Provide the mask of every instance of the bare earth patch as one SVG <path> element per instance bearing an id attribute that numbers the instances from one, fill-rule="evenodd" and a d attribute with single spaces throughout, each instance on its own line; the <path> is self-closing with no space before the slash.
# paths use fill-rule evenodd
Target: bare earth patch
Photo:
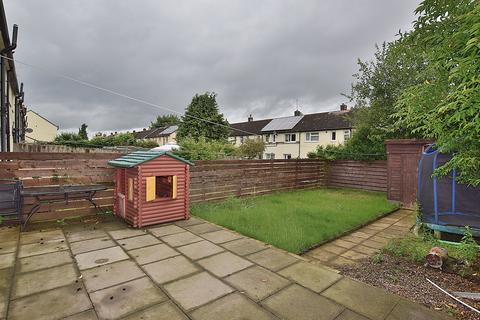
<path id="1" fill-rule="evenodd" d="M 342 274 L 372 285 L 383 288 L 390 292 L 397 294 L 407 299 L 424 305 L 432 309 L 439 310 L 447 313 L 460 320 L 480 320 L 480 315 L 466 308 L 435 288 L 425 280 L 428 278 L 444 289 L 450 292 L 455 291 L 480 292 L 480 278 L 477 273 L 467 279 L 453 273 L 449 273 L 435 269 L 425 267 L 399 258 L 384 254 L 381 262 L 374 263 L 371 258 L 362 260 L 356 264 L 337 267 Z M 468 304 L 480 310 L 480 302 L 462 299 Z"/>

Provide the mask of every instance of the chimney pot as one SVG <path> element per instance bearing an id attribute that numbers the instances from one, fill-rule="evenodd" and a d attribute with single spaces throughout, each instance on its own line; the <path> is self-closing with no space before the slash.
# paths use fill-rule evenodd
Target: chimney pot
<path id="1" fill-rule="evenodd" d="M 302 112 L 297 109 L 297 110 L 294 111 L 294 116 L 301 116 L 304 114 Z"/>
<path id="2" fill-rule="evenodd" d="M 248 122 L 252 122 L 253 120 L 252 114 L 250 114 L 248 118 Z"/>
<path id="3" fill-rule="evenodd" d="M 340 106 L 340 111 L 347 111 L 348 107 L 345 103 L 342 103 Z"/>

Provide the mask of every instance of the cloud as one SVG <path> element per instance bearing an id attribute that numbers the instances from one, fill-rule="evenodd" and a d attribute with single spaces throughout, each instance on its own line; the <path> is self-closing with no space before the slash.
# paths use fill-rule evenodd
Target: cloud
<path id="1" fill-rule="evenodd" d="M 353 73 L 357 71 L 356 58 L 369 59 L 373 55 L 375 43 L 392 40 L 399 29 L 407 30 L 414 18 L 413 11 L 419 1 L 388 1 L 376 0 L 354 1 L 286 1 L 268 0 L 264 1 L 242 0 L 222 1 L 198 0 L 182 1 L 72 0 L 68 1 L 46 0 L 4 0 L 8 22 L 19 24 L 19 43 L 15 55 L 17 59 L 86 81 L 182 112 L 195 93 L 213 91 L 217 93 L 221 110 L 231 122 L 244 120 L 251 113 L 257 118 L 290 115 L 295 108 L 297 98 L 303 112 L 316 112 L 330 110 L 346 99 L 339 94 L 349 91 Z M 81 123 L 87 123 L 92 131 L 115 130 L 147 126 L 157 114 L 169 113 L 99 91 L 17 64 L 18 80 L 25 83 L 27 104 L 63 128 L 78 128 Z"/>

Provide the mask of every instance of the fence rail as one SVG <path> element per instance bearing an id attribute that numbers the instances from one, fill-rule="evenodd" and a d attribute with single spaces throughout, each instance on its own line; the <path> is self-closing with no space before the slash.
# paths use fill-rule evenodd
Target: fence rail
<path id="1" fill-rule="evenodd" d="M 264 194 L 279 191 L 314 188 L 325 186 L 332 186 L 358 188 L 367 190 L 386 191 L 386 161 L 365 162 L 353 161 L 337 161 L 328 163 L 322 160 L 308 159 L 292 159 L 290 160 L 232 160 L 196 161 L 190 172 L 190 201 L 194 203 L 217 200 L 233 197 Z M 119 153 L 46 153 L 14 152 L 10 153 L 0 153 L 0 179 L 20 179 L 26 187 L 77 184 L 106 184 L 110 189 L 98 193 L 95 198 L 96 202 L 106 210 L 111 210 L 113 202 L 114 169 L 106 164 L 110 160 L 118 157 Z M 94 214 L 95 210 L 89 202 L 84 200 L 75 200 L 66 205 L 62 203 L 54 203 L 42 206 L 38 214 L 34 216 L 34 220 L 47 220 Z M 25 199 L 25 212 L 31 208 L 32 199 Z"/>

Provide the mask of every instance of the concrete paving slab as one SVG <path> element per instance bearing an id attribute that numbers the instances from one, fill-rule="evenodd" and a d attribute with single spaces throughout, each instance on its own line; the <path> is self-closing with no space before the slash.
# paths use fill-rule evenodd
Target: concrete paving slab
<path id="1" fill-rule="evenodd" d="M 246 293 L 251 298 L 256 301 L 262 300 L 268 296 L 290 284 L 290 281 L 268 270 L 258 266 L 253 266 L 253 267 L 243 270 L 226 278 L 225 280 L 240 291 Z"/>
<path id="2" fill-rule="evenodd" d="M 253 265 L 250 261 L 244 259 L 229 252 L 224 252 L 198 261 L 199 264 L 204 268 L 219 277 L 224 277 L 238 271 L 246 268 Z"/>
<path id="3" fill-rule="evenodd" d="M 303 320 L 332 320 L 342 312 L 344 307 L 308 290 L 297 285 L 293 285 L 266 299 L 262 304 L 266 306 L 282 319 Z"/>
<path id="4" fill-rule="evenodd" d="M 321 262 L 326 262 L 338 256 L 338 255 L 322 249 L 323 248 L 318 248 L 308 252 L 306 256 L 311 257 Z"/>
<path id="5" fill-rule="evenodd" d="M 369 319 L 363 316 L 348 309 L 346 309 L 334 320 L 369 320 Z"/>
<path id="6" fill-rule="evenodd" d="M 346 307 L 373 320 L 377 320 L 384 319 L 388 315 L 399 300 L 399 297 L 390 294 L 382 290 L 344 277 L 344 278 L 339 281 L 323 292 L 322 295 L 329 298 Z M 363 303 L 359 303 L 360 300 Z"/>
<path id="7" fill-rule="evenodd" d="M 149 234 L 148 234 L 140 236 L 134 237 L 119 240 L 118 242 L 126 251 L 131 250 L 161 243 L 161 241 Z"/>
<path id="8" fill-rule="evenodd" d="M 194 243 L 184 246 L 177 248 L 181 253 L 193 260 L 196 260 L 213 255 L 220 252 L 224 251 L 224 249 L 206 240 Z"/>
<path id="9" fill-rule="evenodd" d="M 69 242 L 73 242 L 86 240 L 103 237 L 107 236 L 107 233 L 103 230 L 97 229 L 93 229 L 95 230 L 84 230 L 69 232 L 65 232 L 66 235 Z"/>
<path id="10" fill-rule="evenodd" d="M 66 286 L 48 291 L 40 294 L 37 294 L 11 301 L 9 308 L 9 320 L 23 320 L 27 319 L 44 320 L 52 320 L 61 319 L 68 316 L 73 315 L 92 308 L 91 302 L 81 284 L 73 284 L 75 285 Z"/>
<path id="11" fill-rule="evenodd" d="M 378 234 L 374 236 L 369 239 L 369 240 L 381 243 L 385 245 L 390 241 L 390 239 L 380 236 Z"/>
<path id="12" fill-rule="evenodd" d="M 13 275 L 12 269 L 3 269 L 1 270 L 0 271 L 0 319 L 4 319 L 7 309 L 8 298 L 9 290 Z"/>
<path id="13" fill-rule="evenodd" d="M 168 301 L 151 307 L 133 314 L 123 319 L 124 320 L 188 320 L 187 316 L 174 304 L 170 301 Z"/>
<path id="14" fill-rule="evenodd" d="M 380 250 L 376 249 L 366 246 L 362 245 L 364 244 L 360 244 L 352 248 L 352 250 L 366 255 L 371 256 L 375 255 Z"/>
<path id="15" fill-rule="evenodd" d="M 146 277 L 130 281 L 113 287 L 97 291 L 90 294 L 91 299 L 94 305 L 100 319 L 117 319 L 139 310 L 168 299 L 152 281 Z"/>
<path id="16" fill-rule="evenodd" d="M 0 269 L 8 268 L 13 267 L 15 260 L 15 253 L 8 253 L 0 255 Z"/>
<path id="17" fill-rule="evenodd" d="M 39 255 L 22 258 L 18 260 L 18 271 L 19 273 L 32 271 L 49 268 L 56 266 L 73 262 L 72 256 L 69 251 L 61 251 Z"/>
<path id="18" fill-rule="evenodd" d="M 64 265 L 35 271 L 27 273 L 23 273 L 16 276 L 13 288 L 12 298 L 18 298 L 35 293 L 52 289 L 75 283 L 75 281 L 78 281 L 78 277 L 73 264 Z"/>
<path id="19" fill-rule="evenodd" d="M 150 228 L 149 231 L 154 235 L 158 237 L 161 237 L 169 235 L 179 233 L 187 231 L 186 230 L 176 225 L 165 225 L 163 226 L 156 227 L 154 228 Z"/>
<path id="20" fill-rule="evenodd" d="M 341 257 L 343 256 L 338 256 L 338 257 L 333 259 L 329 261 L 329 264 L 333 266 L 337 266 L 350 265 L 355 264 L 355 261 L 351 260 L 347 258 Z"/>
<path id="21" fill-rule="evenodd" d="M 201 234 L 215 231 L 222 230 L 222 228 L 213 224 L 209 223 L 204 223 L 195 225 L 191 226 L 188 226 L 184 227 L 184 228 L 193 233 L 197 234 Z"/>
<path id="22" fill-rule="evenodd" d="M 64 234 L 63 233 L 61 229 L 55 229 L 53 230 L 42 230 L 36 231 L 22 232 L 20 235 L 20 244 L 24 244 L 35 243 L 44 241 L 57 240 L 61 239 L 65 240 Z"/>
<path id="23" fill-rule="evenodd" d="M 221 231 L 216 231 L 203 234 L 202 233 L 202 237 L 212 242 L 217 244 L 226 242 L 242 238 L 242 236 L 238 234 L 229 231 L 223 230 L 219 230 Z"/>
<path id="24" fill-rule="evenodd" d="M 159 244 L 157 245 L 151 246 L 137 249 L 129 251 L 129 254 L 133 256 L 137 263 L 141 265 L 161 260 L 178 255 L 180 254 L 171 248 L 164 244 Z"/>
<path id="25" fill-rule="evenodd" d="M 352 243 L 358 244 L 365 240 L 366 239 L 362 237 L 358 237 L 351 234 L 344 236 L 340 239 L 350 242 L 354 242 Z"/>
<path id="26" fill-rule="evenodd" d="M 21 258 L 36 255 L 67 250 L 68 248 L 64 240 L 51 240 L 43 242 L 21 245 L 19 250 L 18 257 Z"/>
<path id="27" fill-rule="evenodd" d="M 264 250 L 270 247 L 268 245 L 252 239 L 248 238 L 243 238 L 236 240 L 232 241 L 222 244 L 223 247 L 239 255 L 243 256 L 263 250 Z"/>
<path id="28" fill-rule="evenodd" d="M 82 271 L 83 279 L 88 292 L 90 292 L 102 289 L 145 276 L 145 274 L 133 261 L 127 260 L 116 262 L 90 269 Z"/>
<path id="29" fill-rule="evenodd" d="M 268 320 L 277 319 L 273 315 L 257 305 L 245 297 L 238 293 L 233 293 L 200 308 L 192 312 L 193 319 L 198 320 L 222 320 L 226 319 L 233 320 Z"/>
<path id="30" fill-rule="evenodd" d="M 216 278 L 205 272 L 203 272 L 168 284 L 164 286 L 165 290 L 185 309 L 188 310 L 200 306 L 216 299 L 233 291 L 233 289 Z"/>
<path id="31" fill-rule="evenodd" d="M 88 252 L 76 255 L 75 259 L 80 270 L 82 270 L 100 266 L 122 260 L 125 260 L 129 258 L 123 250 L 118 246 L 114 247 Z"/>
<path id="32" fill-rule="evenodd" d="M 395 306 L 393 310 L 385 320 L 448 320 L 452 320 L 452 318 L 446 315 L 436 311 L 430 310 L 418 304 L 402 299 L 401 299 L 399 303 Z"/>
<path id="33" fill-rule="evenodd" d="M 161 236 L 161 240 L 167 243 L 171 246 L 176 247 L 181 246 L 200 241 L 204 240 L 203 239 L 196 235 L 192 233 L 188 232 L 183 232 L 181 233 L 173 234 L 162 237 Z"/>
<path id="34" fill-rule="evenodd" d="M 16 252 L 17 248 L 17 241 L 8 241 L 6 242 L 0 242 L 0 254 L 11 253 Z"/>
<path id="35" fill-rule="evenodd" d="M 187 220 L 180 220 L 175 222 L 175 225 L 182 227 L 190 226 L 193 225 L 203 223 L 206 221 L 193 217 L 191 217 Z"/>
<path id="36" fill-rule="evenodd" d="M 330 286 L 334 283 L 342 278 L 341 275 L 331 270 L 318 266 L 305 262 L 300 262 L 281 270 L 279 274 L 296 282 L 318 293 L 324 290 Z"/>
<path id="37" fill-rule="evenodd" d="M 199 271 L 200 269 L 183 256 L 178 256 L 148 264 L 143 266 L 145 271 L 156 283 L 161 284 L 172 281 Z"/>
<path id="38" fill-rule="evenodd" d="M 276 249 L 271 248 L 271 249 L 264 250 L 247 256 L 248 259 L 268 269 L 275 271 L 282 269 L 287 266 L 299 261 L 298 259 L 286 253 L 280 251 Z"/>
<path id="39" fill-rule="evenodd" d="M 382 249 L 385 245 L 385 244 L 380 242 L 376 242 L 376 241 L 368 239 L 363 242 L 362 243 L 363 246 L 366 246 L 375 249 Z"/>
<path id="40" fill-rule="evenodd" d="M 61 320 L 98 320 L 98 318 L 96 315 L 95 311 L 92 309 L 86 311 L 70 316 L 63 319 Z"/>
<path id="41" fill-rule="evenodd" d="M 321 246 L 322 249 L 335 254 L 338 255 L 348 250 L 349 249 L 347 249 L 343 247 L 338 246 L 332 243 L 328 243 L 326 244 Z"/>
<path id="42" fill-rule="evenodd" d="M 361 253 L 353 250 L 349 250 L 341 254 L 342 257 L 352 260 L 356 261 L 367 258 L 370 256 L 367 254 Z"/>
<path id="43" fill-rule="evenodd" d="M 106 248 L 116 246 L 115 242 L 114 242 L 108 237 L 101 237 L 103 238 L 98 238 L 81 241 L 75 242 L 70 245 L 71 250 L 74 255 L 90 251 L 92 251 Z"/>
<path id="44" fill-rule="evenodd" d="M 358 231 L 352 232 L 351 235 L 357 237 L 367 239 L 372 235 L 365 232 L 361 229 Z"/>
<path id="45" fill-rule="evenodd" d="M 335 240 L 330 243 L 333 245 L 335 245 L 346 249 L 350 249 L 357 244 L 357 243 L 349 241 L 343 240 L 343 238 L 342 238 Z"/>
<path id="46" fill-rule="evenodd" d="M 112 238 L 117 239 L 115 240 L 127 238 L 144 235 L 146 234 L 146 230 L 129 228 L 123 228 L 123 229 L 111 231 L 108 232 Z"/>

